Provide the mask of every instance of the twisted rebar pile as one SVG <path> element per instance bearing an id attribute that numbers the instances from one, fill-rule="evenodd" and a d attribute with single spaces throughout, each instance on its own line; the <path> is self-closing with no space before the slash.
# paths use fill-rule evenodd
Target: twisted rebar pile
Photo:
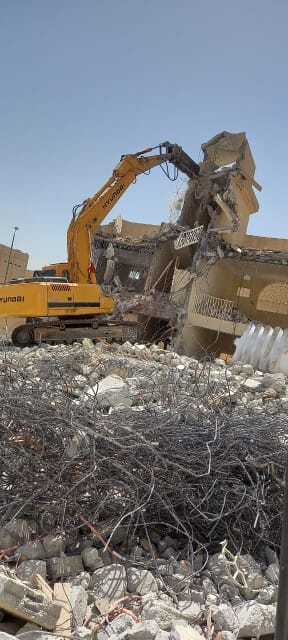
<path id="1" fill-rule="evenodd" d="M 237 412 L 229 400 L 229 386 L 210 382 L 211 364 L 196 367 L 192 385 L 180 386 L 181 372 L 169 368 L 157 384 L 157 393 L 162 402 L 153 403 L 153 392 L 150 401 L 141 411 L 128 409 L 105 414 L 97 405 L 97 395 L 75 399 L 71 390 L 75 356 L 62 360 L 55 349 L 52 361 L 40 361 L 38 368 L 23 365 L 23 360 L 8 352 L 2 358 L 0 381 L 0 471 L 1 477 L 0 500 L 0 521 L 3 526 L 14 517 L 32 517 L 38 524 L 39 532 L 73 531 L 82 526 L 80 515 L 100 529 L 103 523 L 111 522 L 106 539 L 120 526 L 126 528 L 130 537 L 156 530 L 177 535 L 189 555 L 193 549 L 205 546 L 210 551 L 226 538 L 232 551 L 256 550 L 260 542 L 279 545 L 287 430 L 287 415 Z M 220 401 L 224 393 L 227 400 L 225 406 Z"/>

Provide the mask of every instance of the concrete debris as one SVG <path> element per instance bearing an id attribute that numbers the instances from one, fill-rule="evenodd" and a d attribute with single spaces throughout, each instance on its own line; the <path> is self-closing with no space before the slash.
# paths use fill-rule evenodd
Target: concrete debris
<path id="1" fill-rule="evenodd" d="M 255 602 L 245 604 L 236 611 L 238 626 L 238 638 L 258 638 L 262 636 L 273 634 L 275 630 L 276 606 L 274 605 L 263 605 Z"/>
<path id="2" fill-rule="evenodd" d="M 94 398 L 96 398 L 98 403 L 101 408 L 105 408 L 114 407 L 112 408 L 129 407 L 132 405 L 132 400 L 129 395 L 129 386 L 118 376 L 114 375 L 110 375 L 103 379 L 94 387 L 88 390 L 88 394 Z"/>
<path id="3" fill-rule="evenodd" d="M 86 568 L 89 570 L 94 571 L 99 568 L 104 566 L 104 563 L 97 549 L 93 547 L 85 548 L 82 552 L 82 558 L 85 569 Z"/>
<path id="4" fill-rule="evenodd" d="M 96 600 L 106 599 L 110 602 L 114 602 L 124 597 L 127 590 L 127 580 L 125 568 L 121 565 L 117 564 L 113 564 L 96 570 L 92 575 L 90 588 Z"/>
<path id="5" fill-rule="evenodd" d="M 149 593 L 156 592 L 158 591 L 157 583 L 152 573 L 146 570 L 137 569 L 133 568 L 127 568 L 127 590 L 131 593 L 136 593 L 140 595 L 145 595 Z"/>
<path id="6" fill-rule="evenodd" d="M 17 567 L 16 571 L 17 577 L 25 582 L 30 582 L 35 574 L 40 574 L 45 580 L 47 573 L 46 562 L 42 560 L 28 560 L 23 562 Z"/>
<path id="7" fill-rule="evenodd" d="M 0 574 L 0 609 L 18 618 L 32 622 L 48 630 L 54 630 L 59 613 L 59 606 L 55 603 L 48 601 L 42 593 L 31 588 L 19 581 Z"/>
<path id="8" fill-rule="evenodd" d="M 77 575 L 82 572 L 84 568 L 81 556 L 78 555 L 74 556 L 65 556 L 64 553 L 61 557 L 53 558 L 47 561 L 47 565 L 48 573 L 53 581 L 56 582 L 57 580 Z"/>
<path id="9" fill-rule="evenodd" d="M 170 640 L 203 640 L 203 636 L 197 629 L 190 626 L 187 622 L 175 620 L 171 625 Z"/>
<path id="10" fill-rule="evenodd" d="M 283 477 L 279 471 L 284 465 L 288 402 L 286 377 L 282 372 L 263 373 L 250 364 L 239 362 L 227 365 L 221 360 L 207 365 L 155 346 L 125 344 L 121 346 L 101 344 L 94 346 L 73 345 L 11 351 L 8 375 L 27 377 L 25 403 L 17 415 L 15 431 L 11 425 L 3 445 L 12 467 L 13 455 L 28 452 L 35 462 L 40 459 L 36 480 L 30 467 L 25 475 L 39 484 L 44 470 L 52 487 L 49 463 L 51 458 L 58 477 L 60 460 L 63 466 L 55 495 L 43 490 L 39 508 L 29 494 L 21 493 L 26 480 L 17 483 L 18 507 L 28 504 L 27 520 L 13 517 L 0 529 L 0 547 L 8 552 L 0 576 L 0 608 L 5 611 L 0 634 L 10 633 L 6 615 L 17 621 L 11 635 L 33 640 L 32 634 L 48 635 L 42 629 L 51 631 L 57 637 L 68 613 L 70 627 L 66 632 L 74 640 L 92 640 L 97 628 L 97 640 L 201 640 L 205 637 L 208 612 L 215 632 L 224 640 L 266 635 L 274 631 L 279 575 L 278 546 L 280 505 L 283 498 Z M 35 426 L 29 431 L 29 419 L 21 423 L 21 416 L 29 416 L 31 375 L 38 418 L 45 406 L 46 429 L 47 458 Z M 45 592 L 43 584 L 46 578 L 53 584 L 59 580 L 69 596 L 64 609 L 47 583 Z M 228 538 L 237 511 L 241 553 L 232 555 L 238 532 L 233 528 L 233 546 Z M 170 492 L 165 504 L 165 519 L 159 515 L 163 497 L 157 474 L 160 470 L 164 488 Z M 197 488 L 199 502 L 186 500 L 186 493 L 192 484 Z M 203 536 L 198 547 L 187 533 L 191 521 L 198 537 Z M 60 437 L 66 406 L 72 426 Z M 206 513 L 222 514 L 218 525 L 207 523 Z M 72 458 L 65 454 L 74 436 L 79 436 Z M 235 472 L 229 463 L 230 451 L 240 463 Z M 270 519 L 274 529 L 264 536 L 263 531 Z M 178 513 L 172 500 L 176 490 L 177 504 L 182 506 Z M 275 549 L 264 544 L 262 539 L 273 540 Z M 212 462 L 208 475 L 208 466 L 207 441 Z M 150 493 L 156 500 L 150 516 Z M 0 386 L 7 364 L 2 361 Z M 262 480 L 265 484 L 266 501 L 263 505 Z M 189 452 L 189 467 L 181 471 Z M 229 476 L 229 492 L 225 487 L 225 474 Z M 168 520 L 172 508 L 178 519 Z M 225 514 L 231 510 L 232 515 L 226 525 Z M 119 473 L 119 452 L 124 454 Z M 254 471 L 261 484 L 253 483 Z M 140 499 L 141 482 L 146 488 Z M 255 514 L 255 498 L 260 511 Z M 224 510 L 222 489 L 227 503 Z M 228 540 L 222 544 L 224 530 Z M 213 477 L 218 463 L 219 475 Z"/>

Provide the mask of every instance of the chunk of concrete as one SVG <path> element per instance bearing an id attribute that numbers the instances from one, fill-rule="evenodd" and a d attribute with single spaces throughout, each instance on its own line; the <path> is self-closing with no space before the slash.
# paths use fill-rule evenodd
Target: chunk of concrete
<path id="1" fill-rule="evenodd" d="M 72 586 L 71 589 L 71 594 L 70 601 L 72 612 L 72 619 L 74 623 L 78 626 L 82 625 L 84 621 L 86 615 L 87 607 L 88 596 L 86 590 L 81 586 Z"/>
<path id="2" fill-rule="evenodd" d="M 154 639 L 159 631 L 159 625 L 154 621 L 147 622 L 134 624 L 125 634 L 125 638 L 128 640 L 154 640 Z"/>
<path id="3" fill-rule="evenodd" d="M 83 563 L 85 568 L 89 569 L 91 571 L 95 571 L 95 570 L 104 566 L 104 563 L 97 549 L 93 547 L 89 547 L 91 548 L 87 548 L 82 551 L 82 557 Z"/>
<path id="4" fill-rule="evenodd" d="M 247 378 L 243 384 L 243 387 L 245 390 L 254 392 L 256 391 L 260 391 L 260 390 L 262 386 L 262 382 L 260 379 L 254 378 Z"/>
<path id="5" fill-rule="evenodd" d="M 110 602 L 113 602 L 123 598 L 127 590 L 127 580 L 125 568 L 121 565 L 117 563 L 97 569 L 92 575 L 90 589 L 92 590 L 96 600 L 106 599 Z"/>
<path id="6" fill-rule="evenodd" d="M 76 629 L 71 633 L 72 640 L 93 640 L 95 637 L 95 633 L 90 629 L 84 626 L 79 626 L 75 628 Z M 97 635 L 97 640 L 98 640 L 98 633 Z"/>
<path id="7" fill-rule="evenodd" d="M 0 529 L 0 548 L 1 550 L 5 550 L 7 549 L 12 548 L 17 545 L 17 540 L 6 528 L 2 527 Z"/>
<path id="8" fill-rule="evenodd" d="M 106 628 L 106 632 L 109 636 L 112 634 L 116 634 L 117 636 L 124 632 L 128 631 L 135 623 L 131 616 L 125 613 L 119 615 L 110 623 L 109 624 Z"/>
<path id="9" fill-rule="evenodd" d="M 33 623 L 28 622 L 22 626 L 16 634 L 17 638 L 20 634 L 34 631 L 40 631 L 39 626 Z"/>
<path id="10" fill-rule="evenodd" d="M 7 531 L 16 539 L 18 543 L 27 543 L 30 539 L 31 535 L 37 533 L 37 526 L 35 521 L 28 519 L 17 518 L 10 521 L 6 526 Z"/>
<path id="11" fill-rule="evenodd" d="M 17 557 L 19 557 L 20 562 L 27 560 L 45 560 L 45 552 L 43 543 L 34 541 L 36 542 L 30 542 L 26 544 L 21 546 L 17 551 Z"/>
<path id="12" fill-rule="evenodd" d="M 235 612 L 237 617 L 238 627 L 238 638 L 249 638 L 253 637 L 258 638 L 262 636 L 273 634 L 275 630 L 276 608 L 275 604 L 265 605 L 254 602 L 249 602 L 241 606 L 236 608 Z"/>
<path id="13" fill-rule="evenodd" d="M 59 614 L 61 607 L 55 603 L 47 600 L 42 592 L 33 589 L 21 582 L 0 574 L 0 609 L 15 616 L 15 617 L 35 623 L 45 629 L 54 630 Z"/>
<path id="14" fill-rule="evenodd" d="M 129 386 L 122 378 L 116 375 L 108 375 L 100 381 L 98 385 L 88 390 L 87 394 L 96 398 L 99 406 L 102 408 L 117 407 L 132 407 L 132 399 L 129 394 Z"/>
<path id="15" fill-rule="evenodd" d="M 46 561 L 42 560 L 28 560 L 23 562 L 16 568 L 16 574 L 19 579 L 26 582 L 30 582 L 35 574 L 38 574 L 46 580 L 47 571 L 46 566 Z"/>
<path id="16" fill-rule="evenodd" d="M 91 578 L 90 574 L 89 573 L 85 571 L 74 577 L 70 578 L 69 582 L 71 586 L 81 586 L 86 590 L 88 590 L 90 586 Z"/>
<path id="17" fill-rule="evenodd" d="M 158 588 L 157 583 L 152 573 L 147 570 L 134 568 L 127 568 L 127 590 L 131 593 L 135 593 L 142 596 L 154 592 L 154 593 L 158 592 Z"/>
<path id="18" fill-rule="evenodd" d="M 53 558 L 58 557 L 64 552 L 65 548 L 65 540 L 60 536 L 46 535 L 43 540 L 43 545 L 46 559 L 47 558 Z"/>
<path id="19" fill-rule="evenodd" d="M 274 563 L 269 565 L 265 572 L 265 576 L 270 583 L 274 585 L 277 585 L 279 581 L 279 564 Z"/>
<path id="20" fill-rule="evenodd" d="M 176 620 L 172 622 L 170 636 L 170 640 L 203 640 L 203 635 L 199 633 L 199 631 L 191 626 L 185 621 L 181 620 Z"/>
<path id="21" fill-rule="evenodd" d="M 215 627 L 215 631 L 229 631 L 233 632 L 237 629 L 238 623 L 233 609 L 231 605 L 225 604 L 221 604 L 217 607 L 213 607 L 211 613 L 212 618 Z"/>
<path id="22" fill-rule="evenodd" d="M 55 582 L 61 578 L 67 578 L 71 576 L 76 576 L 83 572 L 84 567 L 83 566 L 82 558 L 80 555 L 74 556 L 63 556 L 62 557 L 52 558 L 47 561 L 47 565 L 48 573 L 51 577 L 52 581 Z"/>

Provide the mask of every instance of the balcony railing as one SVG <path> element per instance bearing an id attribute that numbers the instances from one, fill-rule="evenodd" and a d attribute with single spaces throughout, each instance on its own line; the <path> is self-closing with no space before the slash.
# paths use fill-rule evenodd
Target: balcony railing
<path id="1" fill-rule="evenodd" d="M 188 246 L 198 243 L 201 237 L 203 230 L 203 225 L 181 232 L 177 239 L 174 242 L 174 247 L 177 251 L 178 250 Z"/>
<path id="2" fill-rule="evenodd" d="M 194 298 L 191 309 L 192 313 L 196 313 L 205 316 L 212 317 L 227 321 L 242 322 L 246 322 L 247 318 L 245 314 L 241 313 L 233 301 L 219 298 L 208 295 L 199 295 Z"/>

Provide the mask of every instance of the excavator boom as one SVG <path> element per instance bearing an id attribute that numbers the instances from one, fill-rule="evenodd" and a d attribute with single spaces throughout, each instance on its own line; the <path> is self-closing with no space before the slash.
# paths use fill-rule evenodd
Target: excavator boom
<path id="1" fill-rule="evenodd" d="M 123 155 L 111 176 L 97 193 L 73 209 L 73 216 L 67 232 L 68 264 L 51 265 L 53 269 L 40 272 L 31 280 L 16 281 L 0 286 L 0 316 L 26 318 L 26 324 L 17 327 L 12 334 L 12 341 L 19 346 L 25 346 L 43 339 L 43 336 L 52 335 L 58 340 L 60 331 L 62 341 L 70 332 L 76 332 L 76 337 L 83 337 L 83 331 L 93 331 L 101 326 L 108 326 L 105 317 L 111 317 L 115 308 L 112 297 L 105 296 L 96 282 L 95 267 L 93 263 L 93 238 L 96 230 L 131 184 L 136 181 L 137 176 L 150 171 L 153 167 L 169 163 L 189 177 L 199 173 L 199 166 L 177 145 L 166 142 L 154 147 L 132 154 Z M 169 178 L 168 165 L 165 172 Z"/>
<path id="2" fill-rule="evenodd" d="M 84 201 L 80 207 L 79 212 L 74 208 L 73 217 L 69 227 L 67 236 L 69 273 L 70 281 L 79 282 L 91 282 L 92 248 L 92 238 L 97 229 L 128 188 L 136 179 L 138 175 L 148 172 L 154 167 L 167 163 L 171 163 L 179 170 L 190 177 L 199 173 L 199 166 L 178 145 L 165 142 L 155 147 L 151 147 L 135 153 L 123 155 L 119 163 L 115 168 L 111 176 L 100 190 L 92 197 Z"/>

